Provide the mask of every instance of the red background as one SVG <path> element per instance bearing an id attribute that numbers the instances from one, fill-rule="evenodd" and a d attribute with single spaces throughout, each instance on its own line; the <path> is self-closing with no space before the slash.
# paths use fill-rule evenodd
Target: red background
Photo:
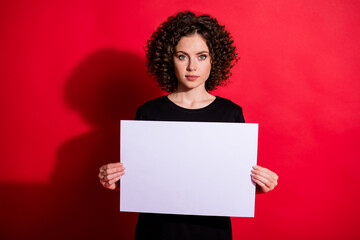
<path id="1" fill-rule="evenodd" d="M 157 26 L 169 16 L 186 9 L 215 16 L 232 34 L 241 59 L 234 69 L 232 78 L 227 87 L 217 90 L 213 94 L 232 99 L 243 108 L 246 121 L 260 123 L 258 164 L 271 169 L 280 175 L 278 187 L 272 193 L 257 195 L 255 218 L 232 218 L 234 239 L 355 239 L 360 236 L 359 221 L 360 208 L 358 204 L 360 176 L 359 172 L 360 68 L 360 5 L 359 1 L 326 0 L 312 1 L 231 1 L 199 0 L 166 1 L 162 0 L 144 1 L 61 1 L 57 3 L 42 0 L 0 2 L 0 114 L 0 192 L 0 239 L 57 239 L 83 237 L 90 239 L 111 238 L 132 239 L 137 215 L 132 213 L 119 213 L 119 193 L 103 189 L 97 179 L 98 167 L 105 163 L 118 161 L 119 149 L 118 119 L 133 119 L 137 106 L 162 94 L 146 74 L 143 46 Z"/>

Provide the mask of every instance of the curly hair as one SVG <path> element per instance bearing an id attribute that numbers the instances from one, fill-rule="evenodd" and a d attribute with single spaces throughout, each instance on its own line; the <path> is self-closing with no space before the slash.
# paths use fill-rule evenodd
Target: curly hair
<path id="1" fill-rule="evenodd" d="M 219 24 L 217 20 L 208 15 L 204 15 L 196 16 L 192 11 L 179 12 L 176 16 L 170 16 L 165 22 L 160 25 L 147 42 L 146 53 L 148 71 L 153 78 L 158 81 L 159 88 L 168 92 L 175 92 L 178 82 L 175 73 L 173 59 L 175 48 L 182 36 L 188 36 L 194 34 L 200 34 L 205 40 L 209 49 L 209 53 L 211 60 L 211 70 L 210 75 L 205 84 L 206 91 L 213 91 L 218 85 L 223 86 L 231 75 L 231 69 L 238 60 L 236 48 L 233 44 L 233 40 L 228 31 L 226 31 L 224 26 Z"/>

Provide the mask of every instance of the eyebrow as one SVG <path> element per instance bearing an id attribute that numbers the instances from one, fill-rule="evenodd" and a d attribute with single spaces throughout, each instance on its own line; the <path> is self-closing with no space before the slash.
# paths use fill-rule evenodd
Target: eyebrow
<path id="1" fill-rule="evenodd" d="M 182 53 L 188 55 L 190 55 L 184 51 L 177 51 L 174 53 L 178 54 L 176 53 Z M 203 51 L 196 53 L 197 55 L 205 53 L 209 53 L 208 54 L 210 53 L 207 51 Z"/>

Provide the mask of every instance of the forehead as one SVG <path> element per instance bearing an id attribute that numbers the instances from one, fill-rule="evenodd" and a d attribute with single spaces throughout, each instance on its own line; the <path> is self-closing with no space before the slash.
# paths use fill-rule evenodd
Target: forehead
<path id="1" fill-rule="evenodd" d="M 203 51 L 207 51 L 208 52 L 209 50 L 205 40 L 200 34 L 194 34 L 187 36 L 183 36 L 178 43 L 175 48 L 176 51 L 183 51 L 189 53 L 195 53 Z"/>

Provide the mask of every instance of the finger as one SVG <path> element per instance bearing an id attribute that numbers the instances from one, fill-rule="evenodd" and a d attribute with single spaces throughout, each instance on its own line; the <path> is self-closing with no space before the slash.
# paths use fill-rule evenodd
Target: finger
<path id="1" fill-rule="evenodd" d="M 268 179 L 263 177 L 262 176 L 253 174 L 252 177 L 257 180 L 264 184 L 265 185 L 267 186 L 265 187 L 272 189 L 274 188 L 274 184 Z"/>
<path id="2" fill-rule="evenodd" d="M 125 173 L 124 169 L 123 171 L 108 175 L 105 175 L 107 174 L 103 172 L 98 174 L 98 176 L 100 180 L 101 181 L 106 182 L 118 177 L 121 176 L 125 174 Z"/>
<path id="3" fill-rule="evenodd" d="M 125 171 L 125 168 L 116 168 L 118 169 L 109 170 L 109 169 L 103 172 L 100 172 L 98 175 L 98 177 L 103 179 L 106 180 L 112 179 L 114 177 L 118 174 L 119 174 Z"/>
<path id="4" fill-rule="evenodd" d="M 108 168 L 105 170 L 100 170 L 99 174 L 103 175 L 104 176 L 115 173 L 124 171 L 126 169 L 122 166 L 119 167 L 109 168 Z"/>
<path id="5" fill-rule="evenodd" d="M 122 167 L 123 167 L 123 164 L 120 162 L 116 162 L 118 163 L 112 163 L 101 166 L 99 169 L 100 172 L 107 171 L 105 170 L 115 168 Z"/>
<path id="6" fill-rule="evenodd" d="M 258 180 L 254 178 L 251 179 L 256 183 L 256 184 L 260 186 L 263 192 L 267 192 L 271 190 L 265 185 L 265 184 Z"/>
<path id="7" fill-rule="evenodd" d="M 266 172 L 269 173 L 274 173 L 272 171 L 266 168 L 256 165 L 252 167 L 254 168 L 253 169 Z"/>
<path id="8" fill-rule="evenodd" d="M 100 182 L 105 188 L 107 184 L 107 181 L 100 180 Z"/>
<path id="9" fill-rule="evenodd" d="M 111 168 L 109 169 L 114 168 L 123 167 L 123 163 L 119 162 L 115 162 L 117 163 L 113 163 L 107 164 L 107 167 L 108 169 Z"/>
<path id="10" fill-rule="evenodd" d="M 116 184 L 114 183 L 112 184 L 106 183 L 105 187 L 108 189 L 114 190 L 116 188 Z"/>
<path id="11" fill-rule="evenodd" d="M 271 187 L 275 187 L 277 185 L 277 181 L 278 177 L 274 174 L 269 174 L 267 173 L 262 171 L 252 170 L 252 175 L 256 176 L 260 176 L 269 181 L 271 185 Z"/>
<path id="12" fill-rule="evenodd" d="M 121 179 L 121 177 L 126 173 L 124 172 L 120 172 L 122 173 L 117 174 L 110 179 L 100 178 L 100 180 L 101 184 L 105 186 L 105 185 L 107 186 L 112 184 L 116 182 Z"/>
<path id="13" fill-rule="evenodd" d="M 268 179 L 271 179 L 272 177 L 270 174 L 261 170 L 253 170 L 255 169 L 251 170 L 251 172 L 252 174 L 261 176 Z"/>
<path id="14" fill-rule="evenodd" d="M 114 190 L 116 188 L 116 184 L 114 183 L 110 183 L 106 181 L 100 181 L 103 186 L 104 187 L 108 189 Z"/>
<path id="15" fill-rule="evenodd" d="M 272 176 L 272 178 L 275 178 L 273 179 L 278 180 L 278 175 L 274 172 L 266 168 L 256 165 L 257 166 L 253 166 L 253 169 L 256 171 L 260 171 L 268 174 Z"/>
<path id="16" fill-rule="evenodd" d="M 100 172 L 104 171 L 108 168 L 108 164 L 101 166 L 99 169 Z"/>
<path id="17" fill-rule="evenodd" d="M 105 175 L 110 175 L 116 173 L 122 172 L 126 169 L 123 167 L 117 167 L 115 168 L 110 168 L 103 172 Z"/>
<path id="18" fill-rule="evenodd" d="M 125 173 L 122 174 L 122 175 L 115 178 L 109 181 L 108 183 L 111 184 L 115 183 L 121 179 L 121 178 Z"/>
<path id="19" fill-rule="evenodd" d="M 108 181 L 113 179 L 115 178 L 123 175 L 124 171 L 120 171 L 122 172 L 116 172 L 116 173 L 103 176 L 102 178 L 104 181 Z"/>

